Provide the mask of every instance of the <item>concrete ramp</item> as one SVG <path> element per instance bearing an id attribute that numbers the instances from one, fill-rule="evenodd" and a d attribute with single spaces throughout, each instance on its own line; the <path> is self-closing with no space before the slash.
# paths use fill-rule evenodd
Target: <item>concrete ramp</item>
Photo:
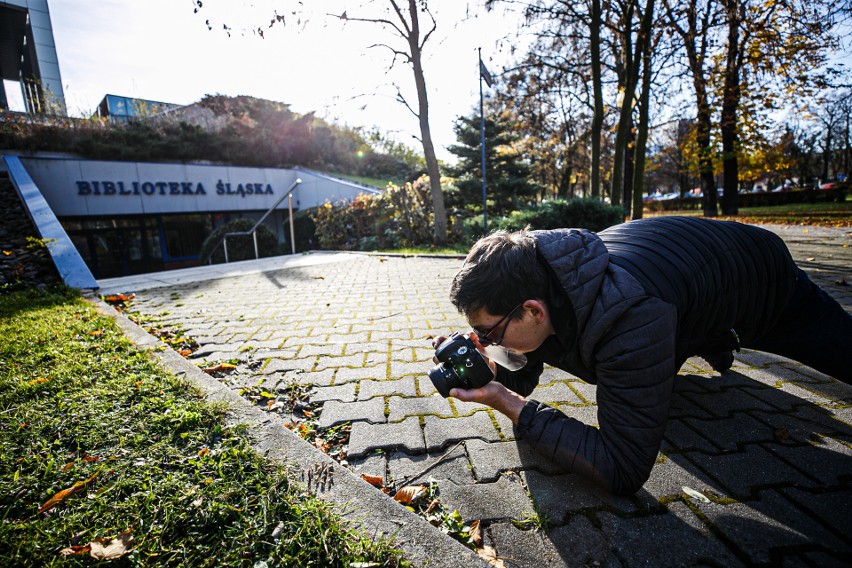
<path id="1" fill-rule="evenodd" d="M 71 287 L 81 289 L 99 289 L 99 284 L 82 258 L 29 174 L 17 156 L 3 156 L 12 183 L 20 197 L 26 211 L 38 232 L 45 241 L 52 259 L 64 283 Z"/>

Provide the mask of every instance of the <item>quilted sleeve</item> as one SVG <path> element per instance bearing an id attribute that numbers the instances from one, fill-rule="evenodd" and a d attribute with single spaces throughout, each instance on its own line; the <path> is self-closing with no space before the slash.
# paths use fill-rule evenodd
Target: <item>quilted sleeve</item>
<path id="1" fill-rule="evenodd" d="M 522 369 L 512 372 L 498 366 L 496 380 L 511 390 L 525 397 L 529 395 L 539 383 L 539 378 L 543 371 L 543 362 L 530 358 L 527 364 Z"/>
<path id="2" fill-rule="evenodd" d="M 598 427 L 586 425 L 556 409 L 532 400 L 525 405 L 518 422 L 518 431 L 537 451 L 568 471 L 589 479 L 616 494 L 632 494 L 642 486 L 649 476 L 657 455 L 666 423 L 674 378 L 676 374 L 675 347 L 676 313 L 672 306 L 651 298 L 646 298 L 626 310 L 599 341 L 593 355 L 597 381 Z"/>

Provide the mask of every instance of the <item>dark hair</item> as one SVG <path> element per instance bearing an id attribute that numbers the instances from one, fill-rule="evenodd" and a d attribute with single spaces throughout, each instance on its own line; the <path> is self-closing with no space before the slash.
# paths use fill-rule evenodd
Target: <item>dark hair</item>
<path id="1" fill-rule="evenodd" d="M 463 266 L 453 279 L 450 290 L 450 301 L 464 315 L 483 308 L 493 315 L 506 315 L 517 305 L 529 299 L 547 300 L 548 296 L 548 273 L 537 257 L 535 239 L 526 229 L 515 232 L 500 230 L 482 238 L 474 244 L 466 258 Z"/>

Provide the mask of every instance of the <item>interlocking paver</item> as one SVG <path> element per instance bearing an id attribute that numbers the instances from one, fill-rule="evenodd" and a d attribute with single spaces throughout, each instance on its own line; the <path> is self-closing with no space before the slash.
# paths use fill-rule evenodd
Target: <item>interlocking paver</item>
<path id="1" fill-rule="evenodd" d="M 389 397 L 388 402 L 389 411 L 388 422 L 397 422 L 408 416 L 420 416 L 429 415 L 447 417 L 453 416 L 452 409 L 447 400 L 437 395 L 427 397 L 404 398 L 396 396 Z"/>
<path id="2" fill-rule="evenodd" d="M 546 516 L 548 521 L 556 525 L 562 525 L 571 514 L 591 509 L 601 509 L 616 510 L 622 513 L 634 513 L 637 509 L 636 504 L 628 497 L 615 496 L 593 485 L 589 482 L 569 474 L 546 475 L 537 471 L 528 469 L 521 473 L 522 478 L 532 496 L 538 511 Z M 571 495 L 571 499 L 566 499 L 566 495 Z"/>
<path id="3" fill-rule="evenodd" d="M 488 483 L 458 484 L 450 480 L 439 485 L 442 502 L 451 510 L 458 510 L 464 519 L 479 519 L 483 521 L 502 519 L 513 519 L 520 520 L 533 512 L 534 508 L 520 480 L 513 478 L 512 474 L 499 476 L 496 482 Z"/>
<path id="4" fill-rule="evenodd" d="M 358 398 L 361 400 L 366 400 L 377 396 L 396 395 L 411 397 L 417 396 L 416 379 L 409 377 L 403 379 L 386 381 L 370 380 L 361 380 L 359 383 Z"/>
<path id="5" fill-rule="evenodd" d="M 715 447 L 714 452 L 723 451 L 736 451 L 742 444 L 773 441 L 776 436 L 775 431 L 766 424 L 743 412 L 737 412 L 728 417 L 709 421 L 701 419 L 684 418 L 683 421 L 700 434 L 706 432 L 708 441 Z"/>
<path id="6" fill-rule="evenodd" d="M 490 525 L 487 531 L 488 539 L 496 549 L 500 557 L 509 560 L 503 563 L 507 566 L 556 566 L 569 565 L 564 563 L 558 552 L 551 542 L 541 531 L 531 530 L 522 530 L 510 523 L 498 522 Z M 584 564 L 575 564 L 580 567 Z"/>
<path id="7" fill-rule="evenodd" d="M 469 438 L 480 438 L 487 441 L 500 441 L 500 434 L 493 423 L 490 414 L 483 410 L 470 416 L 455 418 L 440 418 L 433 416 L 427 416 L 423 418 L 425 424 L 424 431 L 427 448 L 431 451 L 439 449 L 450 443 Z"/>
<path id="8" fill-rule="evenodd" d="M 689 359 L 678 375 L 660 458 L 643 489 L 632 497 L 613 497 L 563 471 L 516 438 L 509 419 L 481 405 L 440 399 L 427 375 L 432 365 L 432 338 L 468 328 L 447 297 L 449 282 L 462 263 L 460 258 L 358 256 L 348 261 L 287 269 L 137 292 L 136 309 L 178 326 L 202 344 L 194 363 L 216 356 L 239 357 L 238 371 L 223 379 L 233 390 L 260 382 L 286 392 L 295 385 L 313 386 L 312 402 L 320 405 L 319 427 L 352 422 L 348 460 L 356 471 L 400 480 L 430 467 L 419 482 L 436 478 L 444 503 L 460 509 L 468 521 L 481 515 L 485 539 L 510 566 L 652 566 L 769 564 L 778 565 L 848 565 L 848 529 L 852 507 L 852 389 L 798 363 L 769 354 L 745 349 L 736 354 L 731 372 L 719 375 L 700 358 Z M 838 280 L 852 281 L 851 236 L 844 230 L 771 227 L 787 239 L 795 259 L 840 302 L 852 311 L 852 287 L 837 284 Z M 590 425 L 597 424 L 596 387 L 547 365 L 532 397 Z M 546 531 L 524 531 L 506 521 L 532 510 L 533 500 L 550 521 Z M 709 493 L 716 501 L 704 504 L 682 493 L 684 486 Z"/>
<path id="9" fill-rule="evenodd" d="M 310 397 L 312 402 L 322 403 L 334 400 L 342 402 L 352 402 L 356 400 L 355 393 L 357 384 L 353 383 L 347 383 L 342 385 L 332 386 L 327 387 L 323 386 L 315 388 Z"/>
<path id="10" fill-rule="evenodd" d="M 772 454 L 762 447 L 755 445 L 748 445 L 736 452 L 711 455 L 695 452 L 683 454 L 690 462 L 697 464 L 699 468 L 713 479 L 734 497 L 739 499 L 748 498 L 754 493 L 754 487 L 785 484 L 793 486 L 814 487 L 820 484 L 781 460 L 771 459 Z"/>
<path id="11" fill-rule="evenodd" d="M 533 469 L 550 474 L 556 474 L 561 473 L 560 469 L 553 463 L 534 451 L 528 444 L 521 442 L 490 442 L 478 439 L 469 439 L 465 443 L 477 480 L 481 482 L 495 481 L 503 471 L 520 471 L 526 469 Z"/>
<path id="12" fill-rule="evenodd" d="M 421 454 L 426 451 L 422 430 L 417 417 L 411 417 L 398 423 L 378 424 L 369 424 L 365 422 L 357 422 L 352 425 L 349 447 L 349 455 L 354 458 L 364 457 L 368 453 L 375 450 L 385 450 L 401 448 L 411 454 Z"/>
<path id="13" fill-rule="evenodd" d="M 361 421 L 361 420 L 377 424 L 386 422 L 384 401 L 380 398 L 367 401 L 342 402 L 334 400 L 326 402 L 323 406 L 318 422 L 318 427 L 325 428 L 347 422 Z"/>
<path id="14" fill-rule="evenodd" d="M 735 543 L 741 554 L 756 564 L 765 564 L 784 565 L 783 558 L 792 549 L 807 547 L 817 547 L 852 554 L 848 539 L 845 543 L 820 523 L 816 522 L 774 491 L 765 491 L 760 494 L 759 499 L 746 502 L 702 507 L 702 513 L 718 532 Z"/>
<path id="15" fill-rule="evenodd" d="M 469 462 L 462 446 L 456 446 L 444 451 L 432 454 L 412 455 L 396 452 L 389 457 L 387 466 L 390 477 L 397 486 L 412 484 L 424 484 L 431 479 L 442 482 L 451 481 L 456 484 L 471 484 L 475 482 Z"/>
<path id="16" fill-rule="evenodd" d="M 601 529 L 612 544 L 614 553 L 620 558 L 626 567 L 652 566 L 659 567 L 670 567 L 716 565 L 730 567 L 737 567 L 743 565 L 733 553 L 682 503 L 672 503 L 669 514 L 629 518 L 621 518 L 609 513 L 599 513 L 597 516 L 601 523 Z"/>

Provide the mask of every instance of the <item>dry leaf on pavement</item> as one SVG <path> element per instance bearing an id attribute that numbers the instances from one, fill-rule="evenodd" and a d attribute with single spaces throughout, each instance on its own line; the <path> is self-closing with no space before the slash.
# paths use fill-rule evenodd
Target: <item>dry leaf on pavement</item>
<path id="1" fill-rule="evenodd" d="M 419 485 L 414 486 L 406 486 L 402 488 L 394 495 L 393 499 L 398 502 L 405 505 L 414 503 L 421 498 L 426 495 L 427 489 L 425 486 Z"/>
<path id="2" fill-rule="evenodd" d="M 505 564 L 502 560 L 498 558 L 496 552 L 494 548 L 489 546 L 485 546 L 476 550 L 477 555 L 484 559 L 492 565 L 498 568 L 506 568 Z"/>
<path id="3" fill-rule="evenodd" d="M 682 489 L 685 494 L 698 500 L 705 503 L 711 503 L 710 499 L 703 494 L 687 486 L 682 486 Z"/>
<path id="4" fill-rule="evenodd" d="M 374 476 L 362 473 L 361 476 L 367 483 L 375 487 L 381 488 L 383 485 L 383 480 L 382 476 Z"/>

